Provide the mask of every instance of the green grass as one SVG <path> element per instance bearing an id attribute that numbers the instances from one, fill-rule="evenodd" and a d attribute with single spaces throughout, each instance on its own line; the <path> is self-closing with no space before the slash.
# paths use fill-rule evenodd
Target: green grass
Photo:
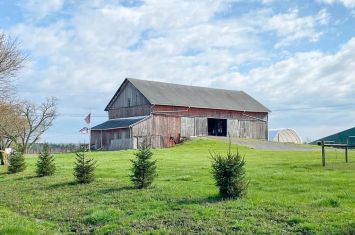
<path id="1" fill-rule="evenodd" d="M 320 151 L 290 152 L 258 151 L 239 146 L 239 151 L 244 154 L 247 164 L 247 172 L 250 183 L 248 194 L 245 198 L 237 200 L 220 200 L 211 175 L 211 160 L 208 150 L 225 153 L 227 146 L 224 142 L 200 139 L 172 148 L 154 150 L 153 158 L 157 160 L 158 176 L 152 187 L 142 190 L 133 189 L 129 179 L 130 159 L 133 159 L 133 151 L 103 152 L 95 152 L 88 154 L 97 160 L 98 166 L 96 173 L 97 179 L 93 184 L 79 185 L 74 183 L 73 172 L 74 154 L 56 154 L 57 172 L 53 176 L 41 178 L 34 177 L 36 156 L 27 156 L 28 167 L 25 172 L 13 175 L 6 174 L 4 167 L 0 167 L 0 234 L 56 234 L 60 233 L 99 234 L 135 234 L 139 233 L 154 234 L 181 234 L 192 233 L 215 234 L 228 234 L 232 233 L 253 234 L 355 234 L 355 152 L 351 151 L 349 156 L 350 162 L 346 164 L 340 152 L 328 152 L 327 167 L 321 167 Z M 234 151 L 238 146 L 233 146 Z"/>

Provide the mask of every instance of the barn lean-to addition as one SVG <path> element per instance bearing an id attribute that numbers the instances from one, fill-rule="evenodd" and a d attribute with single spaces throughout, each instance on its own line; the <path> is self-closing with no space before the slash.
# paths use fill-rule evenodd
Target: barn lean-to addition
<path id="1" fill-rule="evenodd" d="M 183 85 L 126 78 L 108 104 L 105 109 L 108 113 L 109 120 L 103 123 L 91 128 L 91 145 L 97 149 L 122 149 L 137 148 L 144 139 L 154 148 L 168 147 L 180 142 L 181 138 L 188 138 L 194 136 L 226 136 L 246 138 L 268 139 L 268 109 L 243 91 L 236 91 Z"/>

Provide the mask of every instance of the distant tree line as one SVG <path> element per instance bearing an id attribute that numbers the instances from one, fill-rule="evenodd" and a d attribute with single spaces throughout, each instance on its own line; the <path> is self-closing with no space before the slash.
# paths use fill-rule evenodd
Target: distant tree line
<path id="1" fill-rule="evenodd" d="M 72 143 L 66 144 L 46 143 L 34 143 L 27 151 L 27 153 L 34 154 L 36 154 L 42 152 L 46 145 L 50 148 L 52 153 L 68 153 L 77 152 L 79 149 L 80 151 L 80 144 L 76 144 Z"/>

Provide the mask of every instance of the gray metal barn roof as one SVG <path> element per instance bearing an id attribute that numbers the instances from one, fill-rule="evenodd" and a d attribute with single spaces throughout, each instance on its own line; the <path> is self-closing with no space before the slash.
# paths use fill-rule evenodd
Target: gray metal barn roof
<path id="1" fill-rule="evenodd" d="M 180 106 L 201 108 L 220 109 L 244 111 L 257 112 L 269 112 L 271 111 L 246 93 L 242 91 L 229 90 L 192 86 L 175 84 L 127 78 L 127 80 L 133 84 L 148 100 L 151 104 L 162 105 Z M 108 110 L 117 94 L 116 94 L 107 106 L 105 110 Z"/>
<path id="2" fill-rule="evenodd" d="M 140 116 L 140 117 L 122 118 L 116 119 L 112 119 L 105 122 L 96 126 L 92 127 L 91 130 L 102 130 L 113 129 L 124 128 L 128 128 L 129 126 L 134 124 L 146 118 L 146 116 Z"/>

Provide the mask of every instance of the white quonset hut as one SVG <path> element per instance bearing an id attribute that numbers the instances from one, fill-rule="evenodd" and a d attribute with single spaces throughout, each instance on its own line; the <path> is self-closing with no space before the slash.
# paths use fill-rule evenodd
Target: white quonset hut
<path id="1" fill-rule="evenodd" d="M 285 143 L 289 143 L 302 144 L 302 141 L 300 137 L 295 130 L 287 128 L 283 128 L 285 129 L 279 129 L 269 130 L 269 138 L 268 136 L 269 141 Z"/>

